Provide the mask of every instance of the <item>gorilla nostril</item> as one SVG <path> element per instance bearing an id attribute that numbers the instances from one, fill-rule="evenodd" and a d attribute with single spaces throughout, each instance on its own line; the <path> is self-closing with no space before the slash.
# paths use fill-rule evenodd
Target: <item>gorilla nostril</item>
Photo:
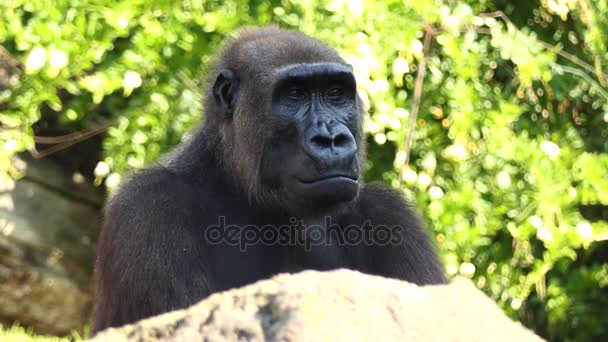
<path id="1" fill-rule="evenodd" d="M 346 134 L 338 134 L 334 139 L 334 146 L 339 147 L 348 144 L 350 140 Z"/>
<path id="2" fill-rule="evenodd" d="M 331 138 L 319 135 L 318 135 L 310 139 L 314 146 L 315 145 L 319 147 L 325 148 L 329 148 L 332 147 L 333 141 Z"/>
<path id="3" fill-rule="evenodd" d="M 317 135 L 310 139 L 311 145 L 322 150 L 327 149 L 340 148 L 348 146 L 352 140 L 350 136 L 343 133 L 341 133 L 333 137 L 325 135 Z"/>

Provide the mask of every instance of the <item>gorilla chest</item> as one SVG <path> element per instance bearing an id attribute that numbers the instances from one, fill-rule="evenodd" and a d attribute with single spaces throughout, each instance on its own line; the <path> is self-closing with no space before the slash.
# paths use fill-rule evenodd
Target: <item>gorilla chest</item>
<path id="1" fill-rule="evenodd" d="M 305 245 L 294 242 L 265 239 L 262 237 L 255 241 L 253 232 L 240 237 L 239 243 L 219 243 L 208 247 L 207 264 L 209 268 L 208 279 L 212 292 L 221 291 L 250 284 L 260 280 L 266 279 L 280 273 L 292 273 L 307 270 L 328 270 L 346 267 L 353 268 L 346 260 L 343 250 L 338 246 L 327 244 Z"/>

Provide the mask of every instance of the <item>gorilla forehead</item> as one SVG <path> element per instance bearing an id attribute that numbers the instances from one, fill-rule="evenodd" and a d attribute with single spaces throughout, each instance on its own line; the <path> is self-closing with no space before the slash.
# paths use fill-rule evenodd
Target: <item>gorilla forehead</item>
<path id="1" fill-rule="evenodd" d="M 290 65 L 325 62 L 346 64 L 337 51 L 320 41 L 299 32 L 283 30 L 275 27 L 267 27 L 263 28 L 242 30 L 237 36 L 225 46 L 220 59 L 226 63 L 217 67 L 228 68 L 242 72 L 241 79 L 250 79 L 258 81 L 273 79 L 276 71 Z"/>

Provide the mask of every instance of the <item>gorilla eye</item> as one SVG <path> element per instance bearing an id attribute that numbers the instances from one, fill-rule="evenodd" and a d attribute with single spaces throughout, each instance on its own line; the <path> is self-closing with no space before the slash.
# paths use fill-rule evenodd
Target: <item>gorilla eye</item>
<path id="1" fill-rule="evenodd" d="M 343 88 L 339 87 L 333 87 L 328 90 L 327 95 L 331 100 L 341 100 L 344 96 L 345 93 Z"/>
<path id="2" fill-rule="evenodd" d="M 286 93 L 288 99 L 293 100 L 301 100 L 305 98 L 306 97 L 306 93 L 304 89 L 300 87 L 295 86 L 289 88 Z"/>

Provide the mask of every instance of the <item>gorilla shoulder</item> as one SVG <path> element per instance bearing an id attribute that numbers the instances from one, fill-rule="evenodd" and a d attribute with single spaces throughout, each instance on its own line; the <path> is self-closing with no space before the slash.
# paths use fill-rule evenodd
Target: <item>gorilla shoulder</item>
<path id="1" fill-rule="evenodd" d="M 366 257 L 372 265 L 371 273 L 404 280 L 417 284 L 440 284 L 446 282 L 443 272 L 443 267 L 436 253 L 431 237 L 411 204 L 407 202 L 401 192 L 376 183 L 364 185 L 351 216 L 347 222 L 351 224 L 370 222 L 373 228 L 384 227 L 389 229 L 395 242 L 387 245 L 374 245 L 367 250 Z"/>
<path id="2" fill-rule="evenodd" d="M 374 182 L 363 185 L 356 203 L 354 210 L 361 215 L 370 219 L 373 224 L 391 224 L 391 223 L 409 226 L 423 227 L 420 221 L 413 205 L 406 200 L 402 191 L 390 188 L 384 184 L 378 182 Z"/>
<path id="3" fill-rule="evenodd" d="M 134 222 L 148 222 L 157 217 L 162 217 L 165 213 L 169 218 L 177 215 L 180 210 L 186 211 L 192 208 L 194 201 L 193 187 L 187 181 L 170 170 L 161 166 L 156 166 L 150 168 L 139 170 L 126 178 L 117 190 L 111 196 L 106 208 L 106 218 L 105 227 L 116 225 L 130 224 Z M 144 229 L 146 225 L 141 225 Z"/>

